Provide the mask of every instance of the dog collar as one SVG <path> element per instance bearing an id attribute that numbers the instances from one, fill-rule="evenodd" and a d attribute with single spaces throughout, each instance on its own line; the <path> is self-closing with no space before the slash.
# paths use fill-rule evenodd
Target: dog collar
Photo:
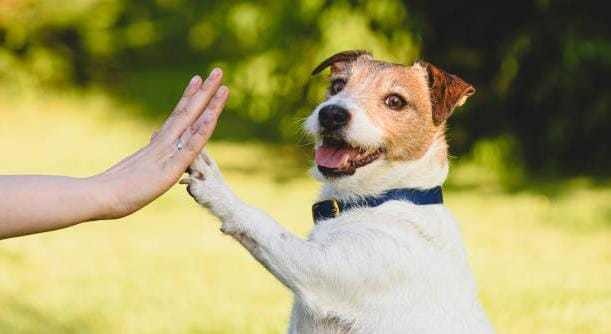
<path id="1" fill-rule="evenodd" d="M 407 188 L 391 189 L 377 196 L 372 196 L 364 197 L 351 201 L 342 201 L 335 199 L 327 200 L 315 203 L 312 207 L 312 212 L 315 225 L 318 221 L 337 217 L 343 212 L 348 211 L 354 208 L 363 207 L 376 207 L 388 201 L 394 200 L 410 202 L 417 205 L 443 204 L 443 199 L 442 188 L 439 186 L 429 189 L 421 190 L 417 189 Z"/>

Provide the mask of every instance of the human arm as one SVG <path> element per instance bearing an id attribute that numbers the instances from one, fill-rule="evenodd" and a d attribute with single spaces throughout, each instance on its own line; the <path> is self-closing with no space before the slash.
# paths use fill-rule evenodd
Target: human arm
<path id="1" fill-rule="evenodd" d="M 102 173 L 87 178 L 77 178 L 62 176 L 28 175 L 0 176 L 0 239 L 58 229 L 93 220 L 120 218 L 134 212 L 149 203 L 162 194 L 175 184 L 211 136 L 228 95 L 228 88 L 221 86 L 222 72 L 216 68 L 204 82 L 198 75 L 193 78 L 173 111 L 158 133 L 154 135 L 149 144 Z"/>

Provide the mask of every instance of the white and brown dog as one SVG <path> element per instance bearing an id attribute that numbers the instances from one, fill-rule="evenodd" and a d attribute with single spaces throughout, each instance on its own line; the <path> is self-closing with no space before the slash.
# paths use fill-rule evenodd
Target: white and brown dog
<path id="1" fill-rule="evenodd" d="M 314 176 L 323 183 L 320 202 L 314 206 L 316 225 L 307 240 L 294 235 L 265 213 L 241 201 L 225 183 L 216 164 L 203 152 L 190 168 L 190 175 L 186 180 L 190 194 L 222 221 L 222 231 L 234 237 L 266 268 L 295 295 L 288 333 L 489 333 L 493 331 L 477 299 L 477 293 L 457 224 L 447 208 L 442 205 L 440 188 L 448 173 L 447 145 L 444 135 L 446 121 L 456 106 L 462 105 L 476 90 L 461 79 L 423 61 L 407 66 L 374 60 L 368 52 L 347 51 L 332 56 L 316 68 L 313 75 L 330 66 L 332 73 L 328 96 L 307 119 L 305 128 L 316 139 Z"/>

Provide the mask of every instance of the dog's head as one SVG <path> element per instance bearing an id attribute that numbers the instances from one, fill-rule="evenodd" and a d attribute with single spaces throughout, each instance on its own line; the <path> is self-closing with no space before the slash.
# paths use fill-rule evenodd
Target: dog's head
<path id="1" fill-rule="evenodd" d="M 305 129 L 316 138 L 315 156 L 317 176 L 327 181 L 357 177 L 367 169 L 417 160 L 424 156 L 436 139 L 443 136 L 446 121 L 455 107 L 462 105 L 475 91 L 473 87 L 458 77 L 425 62 L 417 62 L 410 66 L 374 60 L 370 53 L 362 51 L 346 51 L 334 55 L 324 61 L 313 71 L 313 75 L 322 72 L 327 66 L 331 68 L 330 84 L 326 98 L 306 120 Z"/>

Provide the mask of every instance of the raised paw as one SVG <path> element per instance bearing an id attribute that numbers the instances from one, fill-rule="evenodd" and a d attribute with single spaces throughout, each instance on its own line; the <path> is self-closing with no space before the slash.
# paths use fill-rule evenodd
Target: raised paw
<path id="1" fill-rule="evenodd" d="M 187 184 L 187 192 L 199 203 L 207 207 L 215 200 L 220 199 L 226 191 L 226 186 L 217 165 L 205 150 L 200 153 L 187 170 L 188 176 L 184 178 L 179 182 L 182 184 Z"/>

